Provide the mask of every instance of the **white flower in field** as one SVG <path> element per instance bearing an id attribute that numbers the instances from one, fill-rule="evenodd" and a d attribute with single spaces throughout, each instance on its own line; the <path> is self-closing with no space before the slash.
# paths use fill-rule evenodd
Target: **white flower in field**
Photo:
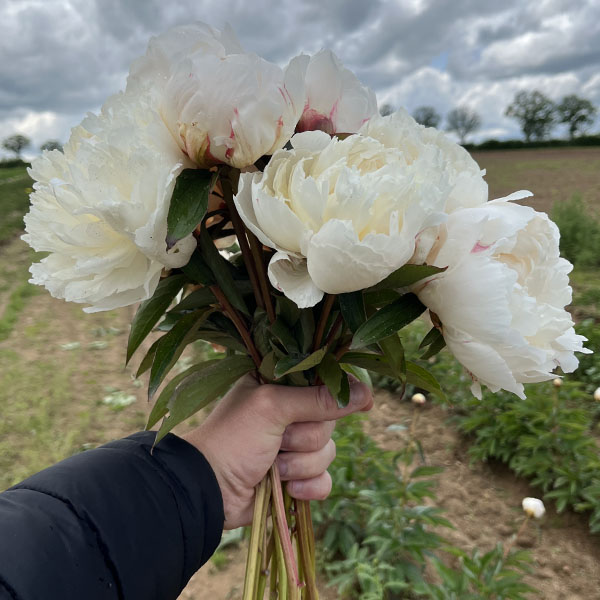
<path id="1" fill-rule="evenodd" d="M 320 131 L 297 133 L 291 140 L 293 149 L 276 151 L 263 173 L 243 174 L 240 181 L 240 189 L 235 201 L 239 212 L 247 227 L 266 245 L 277 250 L 269 265 L 269 276 L 272 284 L 301 307 L 313 306 L 327 293 L 336 294 L 363 289 L 377 283 L 407 262 L 413 253 L 416 237 L 423 229 L 440 223 L 446 217 L 441 211 L 451 190 L 442 153 L 437 147 L 420 145 L 421 151 L 409 156 L 403 150 L 403 139 L 383 143 L 374 137 L 352 135 L 341 141 Z"/>
<path id="2" fill-rule="evenodd" d="M 573 352 L 591 352 L 583 347 L 585 338 L 575 333 L 572 319 L 564 307 L 571 302 L 572 291 L 569 285 L 568 273 L 573 269 L 569 262 L 559 257 L 559 231 L 546 215 L 500 198 L 480 207 L 460 209 L 453 212 L 440 230 L 439 238 L 429 255 L 428 263 L 449 269 L 417 285 L 415 290 L 421 300 L 441 320 L 444 338 L 450 350 L 473 376 L 473 394 L 481 398 L 481 382 L 495 392 L 502 388 L 524 397 L 523 383 L 554 379 L 552 371 L 559 366 L 566 373 L 573 372 L 579 363 Z M 523 197 L 523 192 L 507 198 L 512 199 Z"/>
<path id="3" fill-rule="evenodd" d="M 192 165 L 180 151 L 157 113 L 152 110 L 144 96 L 121 94 L 109 99 L 98 116 L 90 114 L 73 132 L 63 151 L 46 152 L 32 163 L 30 174 L 35 181 L 30 212 L 25 216 L 26 233 L 22 238 L 37 251 L 49 252 L 48 256 L 31 267 L 32 283 L 43 285 L 57 298 L 90 305 L 86 312 L 114 309 L 148 298 L 155 290 L 163 268 L 181 267 L 186 264 L 196 245 L 193 235 L 186 237 L 168 251 L 166 247 L 167 215 L 176 177 L 182 169 Z"/>
<path id="4" fill-rule="evenodd" d="M 558 388 L 562 386 L 562 379 L 558 378 L 553 379 L 553 383 L 552 381 L 554 387 Z"/>
<path id="5" fill-rule="evenodd" d="M 300 56 L 293 59 L 285 70 L 253 54 L 245 52 L 229 28 L 221 32 L 203 23 L 197 23 L 174 28 L 151 40 L 146 55 L 132 64 L 127 85 L 127 91 L 138 93 L 146 89 L 152 94 L 156 107 L 182 150 L 201 168 L 224 162 L 240 169 L 252 165 L 261 155 L 270 154 L 284 146 L 293 133 L 303 110 L 305 97 L 304 76 L 309 57 Z"/>
<path id="6" fill-rule="evenodd" d="M 417 405 L 424 405 L 426 402 L 426 396 L 421 393 L 415 393 L 411 398 L 411 402 Z"/>
<path id="7" fill-rule="evenodd" d="M 600 387 L 594 391 L 593 396 L 594 400 L 600 402 Z"/>
<path id="8" fill-rule="evenodd" d="M 531 497 L 527 497 L 522 500 L 522 507 L 525 513 L 530 517 L 538 519 L 542 517 L 545 513 L 545 507 L 542 501 L 539 499 Z"/>
<path id="9" fill-rule="evenodd" d="M 352 72 L 343 66 L 334 53 L 328 50 L 322 50 L 310 58 L 305 76 L 306 92 L 306 99 L 304 110 L 296 129 L 297 132 L 320 130 L 330 134 L 341 133 L 356 133 L 364 123 L 377 114 L 377 102 L 374 92 L 362 84 Z"/>

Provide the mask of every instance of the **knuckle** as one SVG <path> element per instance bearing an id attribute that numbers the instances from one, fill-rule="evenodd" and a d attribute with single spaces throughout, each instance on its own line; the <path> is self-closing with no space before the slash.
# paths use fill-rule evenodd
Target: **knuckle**
<path id="1" fill-rule="evenodd" d="M 275 397 L 273 386 L 269 385 L 262 385 L 254 391 L 254 403 L 256 410 L 268 414 L 273 410 Z"/>

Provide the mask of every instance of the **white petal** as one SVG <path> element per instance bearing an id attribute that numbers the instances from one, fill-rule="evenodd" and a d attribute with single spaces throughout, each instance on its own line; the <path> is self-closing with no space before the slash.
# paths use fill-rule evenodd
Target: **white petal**
<path id="1" fill-rule="evenodd" d="M 285 294 L 285 296 L 292 300 L 297 304 L 299 308 L 308 308 L 314 306 L 323 298 L 324 294 L 314 283 L 308 273 L 306 260 L 292 257 L 283 252 L 277 252 L 272 258 L 269 264 L 268 271 L 269 279 L 274 287 Z"/>

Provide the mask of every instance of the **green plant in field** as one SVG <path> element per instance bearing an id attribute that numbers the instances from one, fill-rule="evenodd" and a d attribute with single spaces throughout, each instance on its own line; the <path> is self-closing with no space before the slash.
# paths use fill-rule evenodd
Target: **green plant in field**
<path id="1" fill-rule="evenodd" d="M 437 558 L 431 561 L 442 583 L 440 586 L 427 583 L 418 585 L 416 590 L 418 594 L 434 600 L 524 600 L 536 590 L 522 581 L 523 574 L 531 571 L 531 556 L 524 551 L 507 552 L 501 543 L 482 555 L 478 549 L 469 554 L 454 548 L 447 550 L 459 559 L 459 567 L 453 569 Z"/>
<path id="2" fill-rule="evenodd" d="M 418 592 L 427 595 L 438 587 L 429 582 L 425 568 L 429 561 L 440 571 L 452 572 L 439 557 L 445 540 L 433 529 L 452 527 L 436 507 L 435 476 L 441 469 L 423 464 L 414 466 L 415 457 L 423 460 L 420 445 L 414 436 L 418 411 L 416 407 L 406 443 L 400 452 L 383 451 L 363 432 L 359 415 L 348 418 L 334 433 L 339 452 L 330 469 L 334 484 L 330 497 L 315 507 L 313 515 L 325 560 L 325 570 L 331 585 L 337 585 L 339 596 L 364 600 L 390 600 L 412 597 Z M 467 581 L 477 591 L 485 584 L 506 593 L 501 598 L 519 600 L 528 589 L 521 580 L 526 570 L 526 553 L 509 553 L 507 560 L 496 557 L 497 549 L 493 550 L 491 558 L 484 561 L 478 554 L 469 557 L 456 547 L 443 547 L 446 551 L 463 558 L 454 578 Z M 451 595 L 456 588 L 455 580 L 448 585 L 444 582 L 442 588 L 447 595 L 439 598 L 463 598 Z M 481 563 L 479 571 L 467 572 L 478 559 Z M 478 599 L 492 596 L 471 596 Z"/>
<path id="3" fill-rule="evenodd" d="M 587 267 L 596 267 L 600 265 L 600 222 L 592 216 L 586 208 L 579 194 L 574 194 L 570 200 L 555 203 L 552 212 L 552 218 L 559 228 L 561 234 L 560 245 L 561 254 L 576 266 Z"/>

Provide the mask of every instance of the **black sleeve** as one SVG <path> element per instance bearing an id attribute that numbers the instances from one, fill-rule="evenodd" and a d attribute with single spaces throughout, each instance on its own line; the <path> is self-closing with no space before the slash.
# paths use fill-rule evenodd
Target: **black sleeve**
<path id="1" fill-rule="evenodd" d="M 197 569 L 207 561 L 219 543 L 224 520 L 222 498 L 215 475 L 203 455 L 181 438 L 169 433 L 150 454 L 155 432 L 142 432 L 71 457 L 31 477 L 0 495 L 0 598 L 16 600 L 61 599 L 86 600 L 168 600 L 176 598 Z"/>

